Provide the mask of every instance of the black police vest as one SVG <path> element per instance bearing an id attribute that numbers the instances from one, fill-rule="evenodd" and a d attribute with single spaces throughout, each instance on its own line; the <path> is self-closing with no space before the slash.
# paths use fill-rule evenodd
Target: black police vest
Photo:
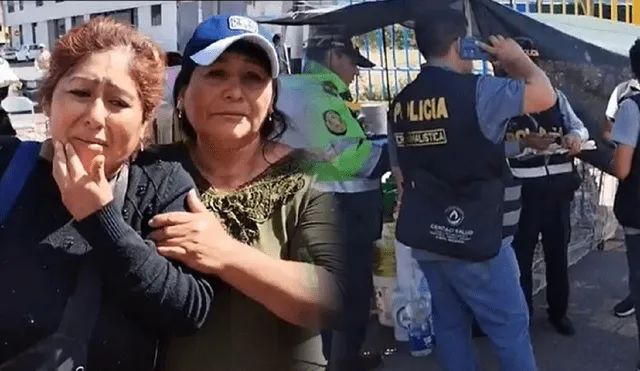
<path id="1" fill-rule="evenodd" d="M 563 123 L 563 117 L 557 100 L 556 104 L 547 110 L 537 114 L 520 116 L 511 119 L 507 127 L 506 140 L 520 139 L 530 133 L 537 133 L 541 134 L 552 133 L 557 133 L 564 137 L 565 131 Z M 551 175 L 569 174 L 574 171 L 573 163 L 573 159 L 563 154 L 548 156 L 548 158 L 541 156 L 525 160 L 510 159 L 509 163 L 515 176 L 522 179 L 543 177 Z"/>
<path id="2" fill-rule="evenodd" d="M 640 229 L 640 140 L 639 136 L 634 153 L 630 172 L 626 179 L 619 181 L 614 203 L 614 213 L 619 223 L 625 227 Z M 628 98 L 634 101 L 640 109 L 640 95 L 635 95 Z"/>
<path id="3" fill-rule="evenodd" d="M 502 237 L 505 160 L 504 143 L 495 144 L 485 138 L 480 129 L 476 113 L 476 85 L 478 76 L 458 74 L 438 67 L 424 67 L 416 79 L 400 92 L 392 104 L 390 111 L 391 126 L 397 146 L 398 162 L 404 176 L 404 188 L 402 204 L 397 221 L 396 238 L 405 245 L 443 255 L 470 261 L 482 261 L 492 258 L 499 252 Z"/>

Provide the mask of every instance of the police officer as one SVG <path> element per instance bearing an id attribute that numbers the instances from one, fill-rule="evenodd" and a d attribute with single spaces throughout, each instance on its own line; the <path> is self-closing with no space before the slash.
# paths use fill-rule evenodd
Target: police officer
<path id="1" fill-rule="evenodd" d="M 505 216 L 505 182 L 510 176 L 506 162 L 504 137 L 507 118 L 549 109 L 556 100 L 555 92 L 544 72 L 530 60 L 515 41 L 492 35 L 488 44 L 475 43 L 496 58 L 514 79 L 473 75 L 473 62 L 461 58 L 461 39 L 467 35 L 467 22 L 463 13 L 452 9 L 431 11 L 416 21 L 415 33 L 418 48 L 427 61 L 416 79 L 400 92 L 391 106 L 390 117 L 397 148 L 398 162 L 404 178 L 404 191 L 397 224 L 396 237 L 402 243 L 413 248 L 413 254 L 428 279 L 433 301 L 434 330 L 438 337 L 436 349 L 446 371 L 477 370 L 471 333 L 471 323 L 474 316 L 495 347 L 502 371 L 530 371 L 537 370 L 528 329 L 529 321 L 525 298 L 518 283 L 517 263 L 508 239 L 503 239 L 503 223 Z"/>
<path id="2" fill-rule="evenodd" d="M 365 338 L 369 320 L 373 289 L 372 276 L 373 243 L 381 236 L 383 207 L 380 186 L 380 176 L 389 169 L 386 137 L 378 139 L 367 137 L 357 119 L 357 108 L 352 112 L 347 104 L 352 98 L 348 87 L 357 75 L 358 67 L 368 68 L 375 65 L 360 54 L 349 38 L 341 34 L 337 27 L 314 27 L 305 49 L 305 63 L 302 74 L 283 76 L 279 82 L 278 109 L 284 113 L 288 127 L 281 140 L 293 147 L 306 148 L 312 151 L 322 159 L 315 168 L 318 180 L 317 189 L 335 194 L 347 231 L 347 301 L 345 305 L 345 318 L 334 332 L 323 332 L 323 353 L 329 361 L 329 369 L 333 371 L 341 370 L 352 371 L 367 370 L 375 367 L 382 361 L 379 354 L 359 354 Z"/>
<path id="3" fill-rule="evenodd" d="M 615 115 L 615 122 L 612 129 L 611 138 L 617 145 L 614 154 L 612 166 L 613 173 L 620 181 L 615 197 L 614 208 L 615 215 L 624 230 L 627 259 L 629 274 L 629 285 L 631 300 L 635 303 L 640 302 L 640 153 L 638 145 L 640 136 L 640 94 L 636 94 L 622 101 Z M 630 49 L 629 54 L 631 69 L 635 79 L 640 78 L 640 39 L 636 41 Z M 635 314 L 637 328 L 640 328 L 640 314 L 636 309 Z M 640 362 L 637 363 L 636 370 L 640 370 Z"/>
<path id="4" fill-rule="evenodd" d="M 522 209 L 519 227 L 513 243 L 520 270 L 520 281 L 531 315 L 533 314 L 532 301 L 532 267 L 535 249 L 542 234 L 546 278 L 547 284 L 548 319 L 557 332 L 564 335 L 571 335 L 576 331 L 567 315 L 569 292 L 568 265 L 568 248 L 571 232 L 571 202 L 581 181 L 574 164 L 573 156 L 580 152 L 581 144 L 588 139 L 589 135 L 581 120 L 577 117 L 563 93 L 557 90 L 558 99 L 552 107 L 542 112 L 516 117 L 508 121 L 506 140 L 522 140 L 522 146 L 543 150 L 556 140 L 560 141 L 569 151 L 568 155 L 565 153 L 548 156 L 537 156 L 524 160 L 510 159 L 509 163 L 514 176 L 522 181 Z M 515 38 L 531 59 L 536 63 L 539 53 L 530 38 Z M 496 65 L 497 75 L 506 74 Z"/>
<path id="5" fill-rule="evenodd" d="M 615 116 L 618 108 L 622 101 L 629 97 L 640 93 L 640 82 L 634 78 L 623 82 L 617 85 L 612 92 L 608 101 L 605 113 L 606 119 L 604 131 L 604 139 L 610 140 L 611 133 Z"/>
<path id="6" fill-rule="evenodd" d="M 611 134 L 618 108 L 625 99 L 637 94 L 640 94 L 640 83 L 636 78 L 632 78 L 617 85 L 611 94 L 605 111 L 606 120 L 603 134 L 603 138 L 606 140 L 611 141 Z M 630 294 L 614 306 L 613 311 L 614 315 L 618 317 L 626 317 L 635 314 L 635 304 Z"/>

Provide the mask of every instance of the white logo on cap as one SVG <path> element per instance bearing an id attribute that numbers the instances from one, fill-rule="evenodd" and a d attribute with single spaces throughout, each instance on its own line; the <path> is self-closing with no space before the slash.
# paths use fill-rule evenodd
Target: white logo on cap
<path id="1" fill-rule="evenodd" d="M 228 21 L 230 30 L 237 30 L 244 31 L 252 33 L 258 33 L 259 28 L 257 22 L 251 19 L 245 17 L 239 16 L 230 16 Z"/>

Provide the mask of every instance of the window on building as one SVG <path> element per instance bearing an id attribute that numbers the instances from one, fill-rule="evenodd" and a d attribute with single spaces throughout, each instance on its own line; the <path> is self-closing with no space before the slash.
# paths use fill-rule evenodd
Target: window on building
<path id="1" fill-rule="evenodd" d="M 161 5 L 152 5 L 151 8 L 151 25 L 154 26 L 160 26 L 162 23 L 162 10 Z"/>
<path id="2" fill-rule="evenodd" d="M 36 0 L 35 3 L 36 7 L 40 7 L 43 6 L 43 1 L 41 0 L 37 1 L 39 0 Z"/>
<path id="3" fill-rule="evenodd" d="M 120 10 L 101 13 L 94 13 L 90 15 L 90 20 L 100 16 L 110 17 L 116 20 L 121 22 L 130 24 L 136 27 L 138 26 L 138 19 L 137 8 L 130 9 L 126 9 Z"/>
<path id="4" fill-rule="evenodd" d="M 13 0 L 9 0 L 8 2 L 7 0 L 7 11 L 8 13 L 12 13 L 15 12 L 15 7 L 14 2 Z"/>
<path id="5" fill-rule="evenodd" d="M 24 2 L 23 0 L 19 0 L 18 2 L 19 8 L 20 11 L 24 10 Z"/>
<path id="6" fill-rule="evenodd" d="M 37 26 L 37 22 L 36 24 L 35 22 L 31 24 L 32 42 L 34 44 L 38 43 L 37 42 L 36 40 Z"/>
<path id="7" fill-rule="evenodd" d="M 71 26 L 74 27 L 78 26 L 84 23 L 84 16 L 82 15 L 78 15 L 80 16 L 75 16 L 71 18 Z"/>
<path id="8" fill-rule="evenodd" d="M 23 32 L 23 26 L 21 25 L 19 25 L 19 40 L 21 45 L 24 45 Z"/>
<path id="9" fill-rule="evenodd" d="M 54 22 L 54 33 L 55 39 L 59 39 L 60 37 L 66 33 L 65 19 L 63 18 L 59 18 L 61 19 L 56 19 L 52 22 Z"/>

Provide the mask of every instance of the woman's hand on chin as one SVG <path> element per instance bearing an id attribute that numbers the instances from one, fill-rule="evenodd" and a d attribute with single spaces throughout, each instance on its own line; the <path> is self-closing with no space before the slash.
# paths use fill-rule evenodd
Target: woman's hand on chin
<path id="1" fill-rule="evenodd" d="M 194 270 L 204 274 L 217 275 L 225 268 L 225 262 L 236 247 L 242 244 L 233 239 L 225 230 L 222 224 L 213 213 L 209 211 L 199 199 L 196 192 L 192 190 L 187 197 L 187 202 L 191 212 L 171 212 L 155 216 L 149 223 L 155 230 L 151 233 L 150 237 L 156 244 L 159 253 L 169 259 L 178 261 Z"/>
<path id="2" fill-rule="evenodd" d="M 53 176 L 59 188 L 64 205 L 77 222 L 101 209 L 114 199 L 113 194 L 104 170 L 105 159 L 103 155 L 96 156 L 91 165 L 91 169 L 87 171 L 82 164 L 73 146 L 69 143 L 63 144 L 57 141 L 54 145 L 53 170 Z"/>

